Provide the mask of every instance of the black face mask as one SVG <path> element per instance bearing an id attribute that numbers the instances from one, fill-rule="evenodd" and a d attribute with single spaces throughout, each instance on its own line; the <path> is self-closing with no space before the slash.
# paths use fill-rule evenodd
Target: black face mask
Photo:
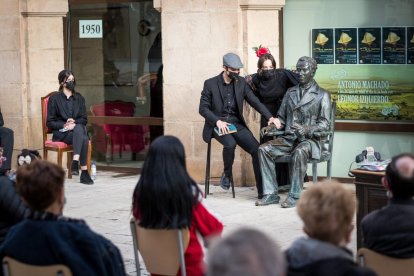
<path id="1" fill-rule="evenodd" d="M 270 78 L 274 77 L 275 73 L 275 70 L 273 69 L 269 69 L 271 70 L 262 70 L 260 73 L 261 78 L 265 80 L 272 79 Z"/>
<path id="2" fill-rule="evenodd" d="M 75 87 L 75 82 L 73 81 L 67 81 L 66 84 L 66 88 L 72 91 L 74 91 Z"/>
<path id="3" fill-rule="evenodd" d="M 232 81 L 236 82 L 238 81 L 239 73 L 235 73 L 235 72 L 228 71 L 229 74 L 228 75 Z"/>

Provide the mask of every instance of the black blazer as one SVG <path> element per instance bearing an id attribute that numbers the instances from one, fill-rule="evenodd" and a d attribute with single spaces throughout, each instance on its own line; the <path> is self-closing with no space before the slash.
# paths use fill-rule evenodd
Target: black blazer
<path id="1" fill-rule="evenodd" d="M 4 124 L 3 115 L 2 117 L 1 109 L 0 112 L 0 126 L 3 126 Z"/>
<path id="2" fill-rule="evenodd" d="M 73 116 L 70 114 L 65 102 L 67 98 L 63 92 L 57 92 L 51 96 L 50 96 L 48 104 L 47 117 L 46 123 L 47 127 L 53 131 L 53 141 L 61 141 L 67 134 L 58 130 L 62 129 L 69 118 L 73 118 L 76 124 L 82 124 L 86 126 L 87 122 L 87 116 L 84 97 L 80 94 L 76 92 L 74 95 Z"/>
<path id="3" fill-rule="evenodd" d="M 201 96 L 199 108 L 199 112 L 205 119 L 205 123 L 203 131 L 203 139 L 205 142 L 209 142 L 212 136 L 213 130 L 219 118 L 223 114 L 224 102 L 223 95 L 221 89 L 221 82 L 223 82 L 222 72 L 217 76 L 209 79 L 205 81 Z M 242 77 L 238 77 L 239 79 L 235 84 L 235 94 L 236 102 L 242 124 L 247 128 L 243 115 L 243 101 L 245 100 L 264 117 L 268 120 L 273 116 L 254 94 L 250 87 Z"/>

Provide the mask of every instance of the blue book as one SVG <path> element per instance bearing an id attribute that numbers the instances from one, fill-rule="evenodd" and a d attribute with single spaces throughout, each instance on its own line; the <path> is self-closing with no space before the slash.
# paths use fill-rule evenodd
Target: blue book
<path id="1" fill-rule="evenodd" d="M 228 124 L 229 133 L 226 134 L 229 134 L 237 132 L 237 129 L 235 125 L 234 124 L 230 124 L 229 126 Z M 221 132 L 218 128 L 219 127 L 215 127 L 214 130 L 218 136 L 220 136 L 225 135 L 225 134 Z"/>

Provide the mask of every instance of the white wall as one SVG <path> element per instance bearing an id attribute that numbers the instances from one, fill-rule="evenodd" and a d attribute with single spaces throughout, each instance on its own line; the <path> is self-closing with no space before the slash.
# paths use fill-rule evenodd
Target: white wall
<path id="1" fill-rule="evenodd" d="M 311 56 L 310 33 L 312 28 L 359 27 L 392 26 L 414 26 L 414 1 L 410 0 L 326 0 L 286 0 L 286 5 L 284 9 L 284 62 L 286 68 L 291 68 L 295 65 L 298 58 L 305 55 Z M 372 146 L 382 154 L 383 158 L 389 158 L 401 152 L 414 152 L 414 133 L 400 133 L 346 132 L 336 131 L 334 143 L 332 175 L 338 177 L 346 177 L 350 163 L 354 160 L 356 154 L 360 153 L 366 146 Z M 326 175 L 326 166 L 319 166 L 318 175 Z"/>

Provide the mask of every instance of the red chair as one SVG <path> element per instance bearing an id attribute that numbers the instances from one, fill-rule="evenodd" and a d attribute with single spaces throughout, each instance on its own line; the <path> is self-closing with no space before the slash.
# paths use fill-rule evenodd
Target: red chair
<path id="1" fill-rule="evenodd" d="M 73 149 L 72 145 L 69 145 L 63 142 L 58 142 L 52 141 L 52 138 L 48 139 L 48 134 L 52 134 L 52 130 L 49 129 L 46 124 L 47 118 L 47 109 L 48 105 L 49 97 L 53 95 L 58 92 L 52 92 L 47 95 L 41 98 L 42 118 L 42 122 L 43 144 L 44 148 L 43 149 L 43 159 L 46 160 L 48 159 L 48 151 L 52 151 L 57 152 L 57 161 L 60 166 L 62 166 L 62 161 L 63 153 L 67 152 L 67 158 L 68 178 L 72 178 L 71 164 L 73 157 Z M 90 140 L 89 142 L 88 153 L 88 157 L 87 162 L 88 170 L 90 173 L 91 157 L 91 148 L 92 146 Z"/>
<path id="2" fill-rule="evenodd" d="M 145 136 L 148 131 L 148 126 L 129 125 L 103 124 L 101 127 L 94 127 L 94 138 L 95 150 L 100 153 L 105 155 L 108 163 L 109 160 L 113 161 L 113 159 L 115 148 L 118 148 L 119 156 L 122 157 L 123 152 L 127 150 L 127 146 L 129 146 L 132 153 L 138 153 L 145 148 Z M 131 102 L 126 102 L 119 100 L 115 101 L 107 101 L 103 103 L 95 104 L 90 107 L 91 113 L 95 116 L 108 116 L 129 117 L 133 117 L 135 112 L 135 104 Z"/>

